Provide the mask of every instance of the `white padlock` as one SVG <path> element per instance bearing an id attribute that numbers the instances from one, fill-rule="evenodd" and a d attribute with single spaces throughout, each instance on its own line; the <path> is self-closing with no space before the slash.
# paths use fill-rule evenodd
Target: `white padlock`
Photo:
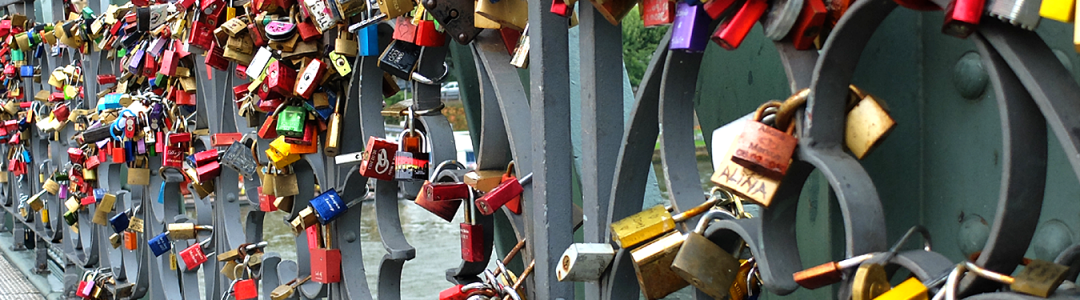
<path id="1" fill-rule="evenodd" d="M 576 281 L 587 282 L 598 281 L 613 259 L 615 255 L 615 251 L 611 245 L 606 243 L 576 243 L 571 245 L 562 255 L 560 262 L 556 268 L 556 274 L 559 281 Z"/>

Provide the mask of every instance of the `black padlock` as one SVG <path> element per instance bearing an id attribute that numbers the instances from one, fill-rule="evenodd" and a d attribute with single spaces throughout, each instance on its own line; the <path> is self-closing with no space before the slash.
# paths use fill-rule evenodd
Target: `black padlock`
<path id="1" fill-rule="evenodd" d="M 402 79 L 409 80 L 414 69 L 418 61 L 422 47 L 416 45 L 411 43 L 398 40 L 394 40 L 384 51 L 379 59 L 378 66 L 388 73 Z"/>

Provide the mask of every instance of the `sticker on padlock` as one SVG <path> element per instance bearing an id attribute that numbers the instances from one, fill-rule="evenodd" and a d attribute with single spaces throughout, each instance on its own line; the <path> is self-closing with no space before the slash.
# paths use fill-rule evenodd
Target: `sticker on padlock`
<path id="1" fill-rule="evenodd" d="M 390 181 L 394 179 L 395 173 L 394 163 L 396 154 L 399 147 L 397 143 L 384 139 L 373 136 L 369 138 L 364 154 L 364 158 L 360 166 L 359 171 L 362 176 L 386 181 Z"/>

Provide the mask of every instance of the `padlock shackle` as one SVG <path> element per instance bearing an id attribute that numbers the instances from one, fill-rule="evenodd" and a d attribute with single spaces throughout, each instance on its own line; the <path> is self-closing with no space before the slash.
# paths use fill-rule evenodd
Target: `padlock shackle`
<path id="1" fill-rule="evenodd" d="M 673 221 L 677 223 L 681 222 L 694 217 L 701 214 L 709 211 L 720 199 L 708 199 L 702 203 L 697 206 L 677 214 L 672 217 Z"/>
<path id="2" fill-rule="evenodd" d="M 454 166 L 458 170 L 463 170 L 467 168 L 459 162 L 455 160 L 447 160 L 438 164 L 433 171 L 429 177 L 429 182 L 436 182 L 437 177 L 444 167 L 450 166 Z"/>
<path id="3" fill-rule="evenodd" d="M 915 225 L 908 230 L 888 251 L 889 255 L 887 257 L 884 261 L 887 262 L 898 252 L 899 248 L 906 244 L 912 235 L 917 232 L 923 237 L 923 250 L 929 252 L 931 251 L 932 243 L 930 233 L 927 228 L 921 225 Z"/>
<path id="4" fill-rule="evenodd" d="M 727 211 L 723 210 L 711 210 L 702 216 L 694 230 L 694 232 L 704 235 L 705 231 L 710 223 L 714 220 L 737 220 L 736 216 Z"/>
<path id="5" fill-rule="evenodd" d="M 804 106 L 805 106 L 810 90 L 809 88 L 805 88 L 790 96 L 779 106 L 776 115 L 776 128 L 788 128 L 790 125 L 796 111 Z"/>

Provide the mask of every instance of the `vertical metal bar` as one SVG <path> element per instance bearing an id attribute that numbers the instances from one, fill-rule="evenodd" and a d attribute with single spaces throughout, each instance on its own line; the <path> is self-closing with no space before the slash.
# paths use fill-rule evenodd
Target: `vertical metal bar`
<path id="1" fill-rule="evenodd" d="M 610 51 L 622 48 L 621 26 L 611 25 L 599 12 L 594 9 L 591 1 L 579 1 L 580 8 L 579 29 L 579 65 L 581 94 L 582 164 L 581 170 L 582 204 L 584 216 L 584 242 L 607 242 L 609 232 L 606 220 L 608 209 L 612 183 L 617 161 L 617 152 L 621 144 L 624 125 L 623 108 L 622 51 Z M 599 299 L 601 292 L 601 285 L 597 282 L 586 282 L 584 291 L 586 299 Z"/>
<path id="2" fill-rule="evenodd" d="M 530 208 L 526 214 L 530 234 L 528 246 L 535 259 L 535 266 L 530 299 L 574 299 L 573 283 L 556 281 L 553 267 L 557 266 L 561 252 L 573 242 L 571 179 L 572 150 L 569 119 L 570 114 L 568 68 L 568 41 L 567 36 L 568 20 L 546 10 L 551 1 L 529 1 L 530 72 L 531 84 L 530 98 L 532 119 L 533 155 L 533 196 Z"/>

